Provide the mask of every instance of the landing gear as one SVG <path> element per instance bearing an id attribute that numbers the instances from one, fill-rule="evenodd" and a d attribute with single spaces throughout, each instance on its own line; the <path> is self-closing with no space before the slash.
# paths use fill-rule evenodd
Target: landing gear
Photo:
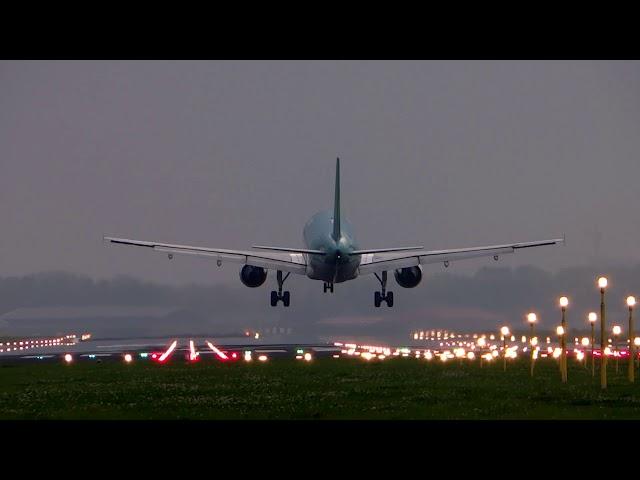
<path id="1" fill-rule="evenodd" d="M 334 291 L 334 284 L 331 282 L 324 282 L 323 290 L 325 294 L 328 290 L 331 293 L 335 292 Z"/>
<path id="2" fill-rule="evenodd" d="M 386 292 L 387 275 L 387 271 L 383 271 L 380 278 L 376 272 L 375 275 L 381 285 L 381 291 L 376 291 L 374 294 L 374 304 L 376 308 L 380 307 L 382 302 L 386 302 L 388 307 L 393 307 L 394 299 L 393 292 Z"/>
<path id="3" fill-rule="evenodd" d="M 276 307 L 278 303 L 281 299 L 284 306 L 289 308 L 290 302 L 290 291 L 282 291 L 284 281 L 287 279 L 290 273 L 288 273 L 283 277 L 282 271 L 278 270 L 277 273 L 278 291 L 271 291 L 270 303 L 272 307 Z"/>

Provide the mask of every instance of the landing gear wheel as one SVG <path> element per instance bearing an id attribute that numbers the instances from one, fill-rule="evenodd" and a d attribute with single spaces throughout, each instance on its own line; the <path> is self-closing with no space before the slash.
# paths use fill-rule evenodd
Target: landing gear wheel
<path id="1" fill-rule="evenodd" d="M 334 283 L 324 282 L 323 288 L 323 292 L 325 293 L 328 291 L 331 293 L 335 292 L 334 291 Z"/>
<path id="2" fill-rule="evenodd" d="M 387 276 L 387 271 L 382 271 L 380 277 L 377 273 L 373 273 L 381 284 L 381 291 L 376 291 L 374 295 L 374 301 L 375 307 L 380 307 L 382 301 L 386 302 L 388 307 L 393 307 L 394 300 L 392 292 L 386 292 Z"/>
<path id="3" fill-rule="evenodd" d="M 290 304 L 290 295 L 289 291 L 285 291 L 283 295 L 282 289 L 284 282 L 288 277 L 290 273 L 283 277 L 282 271 L 278 270 L 277 275 L 278 291 L 271 291 L 271 306 L 275 307 L 281 299 L 285 307 L 288 307 Z"/>

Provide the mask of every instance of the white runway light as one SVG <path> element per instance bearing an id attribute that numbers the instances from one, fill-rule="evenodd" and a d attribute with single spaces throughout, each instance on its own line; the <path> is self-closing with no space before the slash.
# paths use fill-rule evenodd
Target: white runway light
<path id="1" fill-rule="evenodd" d="M 213 345 L 211 342 L 207 341 L 207 346 L 222 360 L 228 360 L 228 356 L 223 352 Z"/>
<path id="2" fill-rule="evenodd" d="M 194 342 L 195 341 L 191 340 L 189 342 L 190 355 L 189 353 L 189 360 L 192 361 L 192 362 L 197 360 L 199 355 L 197 351 L 196 353 Z"/>
<path id="3" fill-rule="evenodd" d="M 129 353 L 125 354 L 124 359 L 126 363 L 131 363 L 133 359 L 131 354 L 127 354 Z"/>
<path id="4" fill-rule="evenodd" d="M 175 340 L 170 346 L 159 358 L 159 362 L 164 362 L 170 356 L 177 345 L 177 340 Z"/>
<path id="5" fill-rule="evenodd" d="M 73 361 L 73 358 L 71 354 L 65 354 L 64 358 L 65 362 L 70 363 Z"/>

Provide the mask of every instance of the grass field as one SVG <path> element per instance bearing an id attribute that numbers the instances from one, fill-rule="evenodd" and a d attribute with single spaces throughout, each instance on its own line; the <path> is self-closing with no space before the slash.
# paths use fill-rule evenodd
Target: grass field
<path id="1" fill-rule="evenodd" d="M 141 361 L 128 365 L 123 363 L 19 364 L 0 366 L 0 419 L 408 419 L 640 419 L 640 382 L 632 386 L 625 380 L 626 364 L 621 363 L 619 374 L 615 374 L 613 365 L 609 365 L 609 389 L 604 392 L 600 389 L 598 371 L 594 380 L 589 371 L 569 360 L 569 383 L 562 386 L 556 362 L 549 358 L 537 362 L 535 379 L 529 377 L 528 360 L 511 361 L 505 373 L 500 362 L 479 369 L 478 362 L 462 364 L 400 358 L 368 363 L 361 359 L 351 358 L 336 359 L 328 358 L 307 362 L 275 358 L 266 363 L 222 363 L 211 361 L 189 364 L 179 361 L 164 365 Z"/>

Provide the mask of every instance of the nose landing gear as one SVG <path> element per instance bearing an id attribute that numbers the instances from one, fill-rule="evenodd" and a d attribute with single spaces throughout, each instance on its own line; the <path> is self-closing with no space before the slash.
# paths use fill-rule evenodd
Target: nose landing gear
<path id="1" fill-rule="evenodd" d="M 284 281 L 287 279 L 290 274 L 290 272 L 286 274 L 283 279 L 282 271 L 278 270 L 277 273 L 278 290 L 271 291 L 271 306 L 273 307 L 277 306 L 278 302 L 282 300 L 284 306 L 289 308 L 290 302 L 290 291 L 282 291 Z"/>
<path id="2" fill-rule="evenodd" d="M 394 299 L 392 291 L 386 292 L 387 275 L 387 271 L 382 271 L 381 277 L 376 273 L 374 273 L 376 277 L 379 281 L 381 285 L 381 291 L 376 291 L 374 294 L 374 304 L 376 308 L 380 307 L 380 306 L 383 301 L 386 302 L 388 307 L 393 307 Z"/>
<path id="3" fill-rule="evenodd" d="M 324 282 L 323 291 L 325 294 L 328 290 L 331 294 L 332 293 L 334 292 L 334 284 L 331 282 Z"/>

